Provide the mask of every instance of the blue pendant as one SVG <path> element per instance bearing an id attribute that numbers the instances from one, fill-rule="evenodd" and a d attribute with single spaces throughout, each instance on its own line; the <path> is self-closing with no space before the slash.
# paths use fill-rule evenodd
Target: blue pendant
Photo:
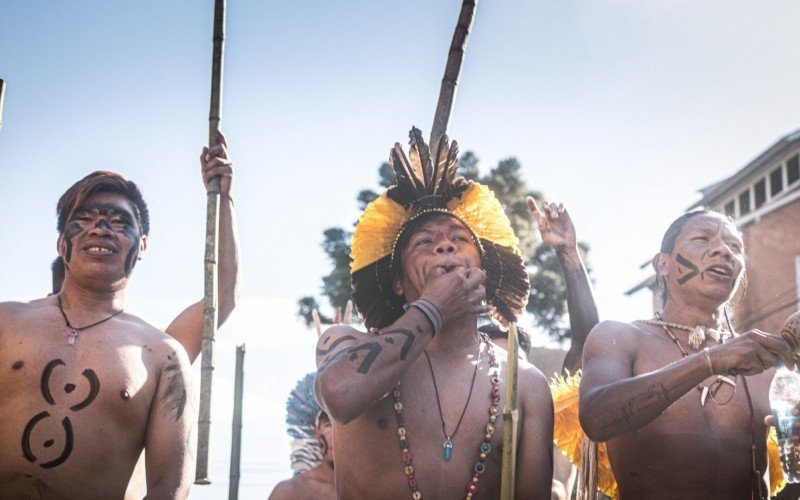
<path id="1" fill-rule="evenodd" d="M 450 440 L 451 439 L 447 439 L 444 444 L 443 447 L 443 456 L 445 461 L 448 462 L 450 461 L 452 454 L 452 450 L 453 446 Z"/>

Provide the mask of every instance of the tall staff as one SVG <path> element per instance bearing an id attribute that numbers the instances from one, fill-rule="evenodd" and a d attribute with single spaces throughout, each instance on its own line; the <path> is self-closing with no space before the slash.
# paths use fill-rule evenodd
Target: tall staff
<path id="1" fill-rule="evenodd" d="M 204 316 L 202 347 L 201 380 L 198 431 L 198 441 L 195 484 L 210 484 L 211 480 L 208 475 L 208 468 L 212 377 L 213 373 L 213 347 L 218 321 L 217 298 L 218 223 L 219 217 L 220 179 L 216 176 L 207 184 L 207 214 L 204 277 L 205 275 Z M 225 28 L 225 0 L 215 0 L 213 46 L 210 108 L 209 119 L 209 148 L 219 143 L 218 134 L 220 128 L 222 101 L 222 80 Z"/>
<path id="2" fill-rule="evenodd" d="M 454 106 L 454 101 L 466 49 L 466 45 L 475 16 L 477 4 L 477 0 L 463 0 L 461 9 L 451 44 L 443 78 L 441 84 L 439 97 L 432 127 L 429 145 L 437 148 L 441 135 L 447 133 L 451 113 Z"/>
<path id="3" fill-rule="evenodd" d="M 518 428 L 519 413 L 517 407 L 518 356 L 519 348 L 516 324 L 512 323 L 509 327 L 508 334 L 508 351 L 505 407 L 503 413 L 504 432 L 503 437 L 503 450 L 501 480 L 501 500 L 514 500 L 514 494 Z"/>

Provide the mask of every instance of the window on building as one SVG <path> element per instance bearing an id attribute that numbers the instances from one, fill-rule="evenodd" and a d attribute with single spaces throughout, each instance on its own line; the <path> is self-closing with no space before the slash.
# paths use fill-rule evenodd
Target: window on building
<path id="1" fill-rule="evenodd" d="M 764 205 L 766 201 L 766 179 L 764 178 L 755 183 L 754 187 L 755 209 L 757 209 Z"/>
<path id="2" fill-rule="evenodd" d="M 739 211 L 740 217 L 749 214 L 751 210 L 750 203 L 750 191 L 749 189 L 739 194 Z"/>
<path id="3" fill-rule="evenodd" d="M 732 200 L 724 206 L 724 213 L 728 216 L 734 218 L 735 218 L 735 201 Z"/>
<path id="4" fill-rule="evenodd" d="M 783 190 L 783 184 L 782 165 L 772 171 L 769 175 L 770 183 L 770 195 L 774 197 Z"/>
<path id="5" fill-rule="evenodd" d="M 798 155 L 795 155 L 787 161 L 787 186 L 792 184 L 800 180 L 800 160 L 798 159 Z"/>

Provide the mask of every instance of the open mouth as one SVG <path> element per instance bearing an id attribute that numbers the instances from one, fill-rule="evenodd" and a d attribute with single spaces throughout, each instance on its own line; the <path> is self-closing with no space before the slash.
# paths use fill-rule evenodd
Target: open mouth
<path id="1" fill-rule="evenodd" d="M 732 278 L 733 274 L 733 271 L 731 267 L 722 265 L 714 265 L 707 268 L 705 272 L 708 274 L 714 275 L 727 278 Z"/>
<path id="2" fill-rule="evenodd" d="M 110 247 L 102 245 L 98 245 L 88 245 L 84 247 L 84 251 L 85 251 L 91 255 L 112 255 L 117 253 L 116 250 Z"/>

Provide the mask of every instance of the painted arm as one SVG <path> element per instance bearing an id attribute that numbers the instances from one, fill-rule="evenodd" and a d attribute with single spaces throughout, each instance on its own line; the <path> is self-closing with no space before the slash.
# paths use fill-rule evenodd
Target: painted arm
<path id="1" fill-rule="evenodd" d="M 228 159 L 226 139 L 220 132 L 220 144 L 209 149 L 205 147 L 200 157 L 203 179 L 206 184 L 215 176 L 220 176 L 220 207 L 218 230 L 219 234 L 218 247 L 219 260 L 218 267 L 218 327 L 222 326 L 233 310 L 238 299 L 239 271 L 239 261 L 238 240 L 234 204 L 231 196 L 233 173 L 233 163 Z M 204 299 L 202 299 L 184 310 L 171 322 L 166 332 L 180 342 L 186 350 L 192 363 L 199 356 L 202 344 Z"/>
<path id="2" fill-rule="evenodd" d="M 187 498 L 194 474 L 195 465 L 196 427 L 197 420 L 192 388 L 190 384 L 191 377 L 189 360 L 176 341 L 169 339 L 170 349 L 165 352 L 155 396 L 151 406 L 145 438 L 145 462 L 147 482 L 147 498 L 158 499 L 180 499 Z"/>
<path id="3" fill-rule="evenodd" d="M 515 476 L 515 498 L 550 499 L 553 473 L 553 406 L 551 394 L 547 381 L 540 371 L 532 366 L 527 366 L 524 370 L 521 364 L 520 369 L 520 388 L 519 395 L 523 398 L 522 405 L 523 410 L 518 448 L 517 468 Z"/>
<path id="4" fill-rule="evenodd" d="M 543 242 L 555 249 L 565 281 L 571 334 L 571 345 L 563 363 L 562 372 L 568 371 L 574 373 L 581 368 L 583 348 L 590 331 L 599 321 L 591 283 L 587 271 L 578 251 L 576 233 L 574 225 L 568 212 L 562 205 L 543 203 L 541 212 L 532 197 L 528 197 L 527 201 L 532 214 L 538 225 Z"/>
<path id="5" fill-rule="evenodd" d="M 634 431 L 648 424 L 660 415 L 672 404 L 714 374 L 726 375 L 734 371 L 745 376 L 755 375 L 774 365 L 778 357 L 788 357 L 792 354 L 780 339 L 762 332 L 752 331 L 709 349 L 711 367 L 702 350 L 654 371 L 634 376 L 633 366 L 636 355 L 636 337 L 643 334 L 632 325 L 607 321 L 599 324 L 590 335 L 585 348 L 580 393 L 579 413 L 582 427 L 591 440 L 601 442 Z"/>
<path id="6" fill-rule="evenodd" d="M 315 381 L 315 392 L 321 405 L 332 419 L 338 423 L 344 425 L 356 418 L 389 394 L 420 355 L 433 337 L 432 325 L 421 311 L 412 307 L 391 325 L 380 330 L 379 334 L 364 334 L 347 325 L 336 325 L 327 330 L 319 339 L 317 349 L 317 373 Z M 420 296 L 436 305 L 444 318 L 444 328 L 438 335 L 452 334 L 446 326 L 454 319 L 485 311 L 487 307 L 481 303 L 485 297 L 485 291 L 482 284 L 486 276 L 483 271 L 457 269 L 432 279 L 425 287 Z"/>

